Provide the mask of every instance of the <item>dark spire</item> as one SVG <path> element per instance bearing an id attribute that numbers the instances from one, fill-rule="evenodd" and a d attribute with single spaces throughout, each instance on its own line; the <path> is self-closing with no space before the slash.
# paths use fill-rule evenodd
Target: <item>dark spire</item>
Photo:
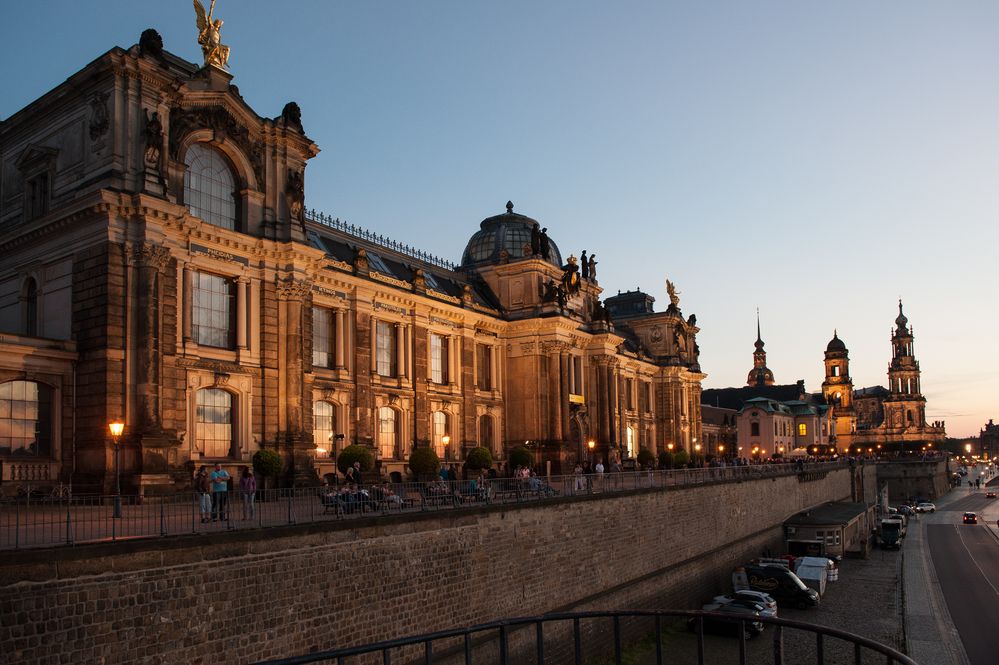
<path id="1" fill-rule="evenodd" d="M 506 209 L 508 214 L 511 214 L 514 206 L 512 202 L 512 201 L 507 200 L 509 201 L 506 203 Z"/>
<path id="2" fill-rule="evenodd" d="M 760 325 L 759 309 L 757 307 L 757 333 L 758 331 L 757 339 L 755 343 L 756 348 L 758 351 L 763 349 L 764 343 L 761 338 Z"/>
<path id="3" fill-rule="evenodd" d="M 901 299 L 899 299 L 899 314 L 895 321 L 897 327 L 900 332 L 904 332 L 906 330 L 908 321 L 903 312 L 903 307 Z"/>

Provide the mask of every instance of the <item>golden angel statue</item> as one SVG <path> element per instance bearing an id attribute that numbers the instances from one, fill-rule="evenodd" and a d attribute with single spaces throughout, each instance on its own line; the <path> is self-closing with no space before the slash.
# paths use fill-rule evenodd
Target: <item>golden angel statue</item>
<path id="1" fill-rule="evenodd" d="M 203 4 L 198 0 L 193 0 L 197 21 L 197 26 L 199 31 L 198 42 L 202 48 L 205 66 L 212 65 L 222 68 L 226 68 L 230 50 L 229 46 L 221 44 L 221 37 L 220 33 L 223 23 L 222 19 L 213 19 L 212 15 L 214 8 L 215 0 L 211 0 L 210 7 L 206 14 Z"/>
<path id="2" fill-rule="evenodd" d="M 677 292 L 674 284 L 668 279 L 666 279 L 666 289 L 670 299 L 672 306 L 677 307 L 679 304 L 679 292 Z"/>

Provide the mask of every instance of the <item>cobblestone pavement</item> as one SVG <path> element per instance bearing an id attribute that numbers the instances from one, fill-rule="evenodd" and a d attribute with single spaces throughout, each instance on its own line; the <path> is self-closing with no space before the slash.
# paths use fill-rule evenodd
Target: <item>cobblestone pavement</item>
<path id="1" fill-rule="evenodd" d="M 901 580 L 902 556 L 899 551 L 874 550 L 868 559 L 846 559 L 841 563 L 839 581 L 829 583 L 819 607 L 807 609 L 780 608 L 778 617 L 817 624 L 858 634 L 904 652 L 903 605 Z M 784 663 L 796 665 L 816 662 L 816 639 L 814 634 L 792 629 L 784 629 Z M 697 662 L 696 643 L 693 635 L 675 630 L 665 637 L 664 662 L 675 665 Z M 738 663 L 738 642 L 735 638 L 705 635 L 705 663 Z M 769 665 L 773 663 L 773 645 L 774 627 L 768 626 L 763 634 L 748 643 L 748 662 L 752 665 Z M 838 640 L 825 637 L 825 665 L 853 664 L 853 646 Z M 653 651 L 633 660 L 638 665 L 654 665 L 657 659 Z M 865 651 L 863 662 L 884 662 L 882 657 Z"/>

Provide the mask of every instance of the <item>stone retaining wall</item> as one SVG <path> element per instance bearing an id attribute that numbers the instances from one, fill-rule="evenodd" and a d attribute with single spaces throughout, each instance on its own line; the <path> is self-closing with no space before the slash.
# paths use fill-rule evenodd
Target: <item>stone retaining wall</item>
<path id="1" fill-rule="evenodd" d="M 494 506 L 440 513 L 365 518 L 341 522 L 206 536 L 9 554 L 0 565 L 0 653 L 17 663 L 238 663 L 303 653 L 549 611 L 698 606 L 708 595 L 728 590 L 731 567 L 768 548 L 779 550 L 782 521 L 792 514 L 827 501 L 851 499 L 850 470 L 836 468 L 824 477 L 805 481 L 793 475 L 672 490 L 641 490 L 619 495 L 566 497 L 542 505 Z"/>

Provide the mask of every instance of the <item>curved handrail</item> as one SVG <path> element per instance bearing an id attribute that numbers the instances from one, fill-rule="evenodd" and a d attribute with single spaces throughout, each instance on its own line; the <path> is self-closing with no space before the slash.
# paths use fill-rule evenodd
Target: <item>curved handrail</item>
<path id="1" fill-rule="evenodd" d="M 531 625 L 539 626 L 547 623 L 572 621 L 577 632 L 580 619 L 613 619 L 643 617 L 693 618 L 699 621 L 708 618 L 734 623 L 741 623 L 745 620 L 726 613 L 697 610 L 620 610 L 612 611 L 560 612 L 530 617 L 519 617 L 503 619 L 468 627 L 451 629 L 344 648 L 275 660 L 260 661 L 252 665 L 304 665 L 377 652 L 387 652 L 393 649 L 421 644 L 427 645 L 437 640 L 460 637 L 465 637 L 466 650 L 470 644 L 468 637 L 482 632 L 501 630 L 501 639 L 505 639 L 505 630 Z M 919 665 L 916 661 L 888 646 L 862 636 L 835 628 L 799 621 L 775 617 L 754 617 L 754 621 L 777 626 L 796 629 L 845 641 L 855 645 L 855 658 L 857 663 L 861 662 L 859 656 L 861 647 L 885 656 L 887 664 Z M 702 639 L 702 633 L 698 630 L 698 637 Z"/>

